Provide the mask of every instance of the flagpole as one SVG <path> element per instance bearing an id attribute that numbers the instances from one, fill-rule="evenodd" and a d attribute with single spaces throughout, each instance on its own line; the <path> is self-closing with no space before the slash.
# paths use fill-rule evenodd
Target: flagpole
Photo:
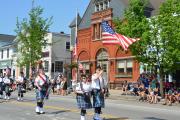
<path id="1" fill-rule="evenodd" d="M 78 45 L 77 41 L 77 37 L 78 25 L 78 8 L 76 11 L 76 22 L 75 35 L 75 46 L 76 44 L 75 48 L 76 56 L 75 55 L 76 59 L 75 57 L 77 64 L 77 78 L 76 78 L 78 82 L 79 76 L 79 62 L 77 52 L 77 43 Z"/>

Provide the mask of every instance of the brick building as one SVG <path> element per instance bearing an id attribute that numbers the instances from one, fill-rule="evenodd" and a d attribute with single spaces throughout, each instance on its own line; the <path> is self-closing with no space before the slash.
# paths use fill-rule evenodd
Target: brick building
<path id="1" fill-rule="evenodd" d="M 111 85 L 114 84 L 119 83 L 125 80 L 132 81 L 137 81 L 140 72 L 139 68 L 139 64 L 134 58 L 130 51 L 124 52 L 119 46 L 115 45 L 104 45 L 102 44 L 101 33 L 102 33 L 101 28 L 101 24 L 102 20 L 104 20 L 108 21 L 110 25 L 114 24 L 112 22 L 114 18 L 118 18 L 122 19 L 123 17 L 124 9 L 127 8 L 128 4 L 128 0 L 91 0 L 85 12 L 80 21 L 76 22 L 78 23 L 78 31 L 77 35 L 78 43 L 78 51 L 77 49 L 78 56 L 78 61 L 83 65 L 86 70 L 86 72 L 91 74 L 95 72 L 95 70 L 96 66 L 101 65 L 104 71 L 104 77 L 108 80 Z M 150 2 L 146 8 L 145 13 L 146 16 L 149 17 L 156 14 L 159 6 L 160 4 L 163 0 L 150 0 Z M 71 27 L 72 31 L 74 27 Z M 71 25 L 73 24 L 72 22 Z"/>

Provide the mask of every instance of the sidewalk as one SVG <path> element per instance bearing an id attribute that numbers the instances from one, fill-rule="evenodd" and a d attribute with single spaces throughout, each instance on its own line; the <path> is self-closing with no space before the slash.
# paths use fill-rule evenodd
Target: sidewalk
<path id="1" fill-rule="evenodd" d="M 109 90 L 110 94 L 108 98 L 106 99 L 120 100 L 129 100 L 134 101 L 138 100 L 138 96 L 124 95 L 122 95 L 123 91 L 121 90 L 111 90 L 113 89 Z"/>

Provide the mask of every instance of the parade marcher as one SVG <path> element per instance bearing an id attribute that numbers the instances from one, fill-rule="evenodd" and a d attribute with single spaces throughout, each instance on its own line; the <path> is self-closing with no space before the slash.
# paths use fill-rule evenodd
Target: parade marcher
<path id="1" fill-rule="evenodd" d="M 61 95 L 63 95 L 63 96 L 67 94 L 67 78 L 65 77 L 63 77 L 61 83 Z"/>
<path id="2" fill-rule="evenodd" d="M 24 73 L 22 72 L 20 72 L 20 75 L 16 81 L 18 92 L 18 96 L 17 100 L 19 101 L 20 99 L 22 102 L 23 98 L 23 93 L 25 92 L 24 83 L 25 85 L 25 80 Z"/>
<path id="3" fill-rule="evenodd" d="M 0 99 L 4 98 L 3 97 L 4 85 L 4 78 L 2 72 L 0 75 Z"/>
<path id="4" fill-rule="evenodd" d="M 39 68 L 38 73 L 38 74 L 35 80 L 36 92 L 36 98 L 37 102 L 36 113 L 39 114 L 44 114 L 45 112 L 43 110 L 44 99 L 47 97 L 48 89 L 49 85 L 48 87 L 49 83 L 48 78 L 45 74 L 43 69 L 41 68 Z"/>
<path id="5" fill-rule="evenodd" d="M 4 79 L 5 91 L 5 99 L 8 100 L 10 99 L 10 97 L 12 90 L 11 85 L 11 81 L 10 77 L 6 75 Z"/>
<path id="6" fill-rule="evenodd" d="M 63 75 L 61 74 L 59 74 L 56 81 L 57 85 L 57 94 L 60 95 L 61 93 L 61 88 L 62 90 L 61 84 Z"/>
<path id="7" fill-rule="evenodd" d="M 91 90 L 91 85 L 87 80 L 86 76 L 85 75 L 81 75 L 81 80 L 77 83 L 75 91 L 77 95 L 76 97 L 77 101 L 78 108 L 81 109 L 81 120 L 85 120 L 86 109 L 88 109 L 92 108 L 91 99 L 90 101 L 91 94 L 92 88 Z"/>
<path id="8" fill-rule="evenodd" d="M 105 84 L 104 86 L 105 82 L 104 79 L 102 77 L 103 71 L 99 65 L 96 69 L 96 73 L 92 75 L 92 82 L 91 87 L 92 87 L 93 103 L 94 111 L 95 113 L 93 119 L 96 120 L 101 120 L 100 115 L 102 113 L 101 108 L 104 108 L 105 107 L 104 94 L 105 90 L 104 92 Z"/>

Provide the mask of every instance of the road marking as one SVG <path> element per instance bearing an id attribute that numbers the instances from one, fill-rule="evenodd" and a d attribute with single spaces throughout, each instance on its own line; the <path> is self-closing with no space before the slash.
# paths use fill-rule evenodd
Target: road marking
<path id="1" fill-rule="evenodd" d="M 79 110 L 77 109 L 69 109 L 61 107 L 51 106 L 46 106 L 43 108 L 47 109 L 60 110 L 61 110 L 69 112 L 78 113 L 79 115 Z M 35 107 L 36 105 L 36 104 L 28 102 L 22 102 L 12 101 L 8 103 L 19 105 L 22 106 L 23 105 L 24 106 Z M 116 116 L 109 114 L 103 114 L 102 117 L 107 119 L 108 120 L 113 120 L 111 119 L 120 120 L 129 120 L 126 118 L 120 118 Z M 87 114 L 88 116 L 92 116 L 95 114 L 92 112 L 88 112 Z"/>

